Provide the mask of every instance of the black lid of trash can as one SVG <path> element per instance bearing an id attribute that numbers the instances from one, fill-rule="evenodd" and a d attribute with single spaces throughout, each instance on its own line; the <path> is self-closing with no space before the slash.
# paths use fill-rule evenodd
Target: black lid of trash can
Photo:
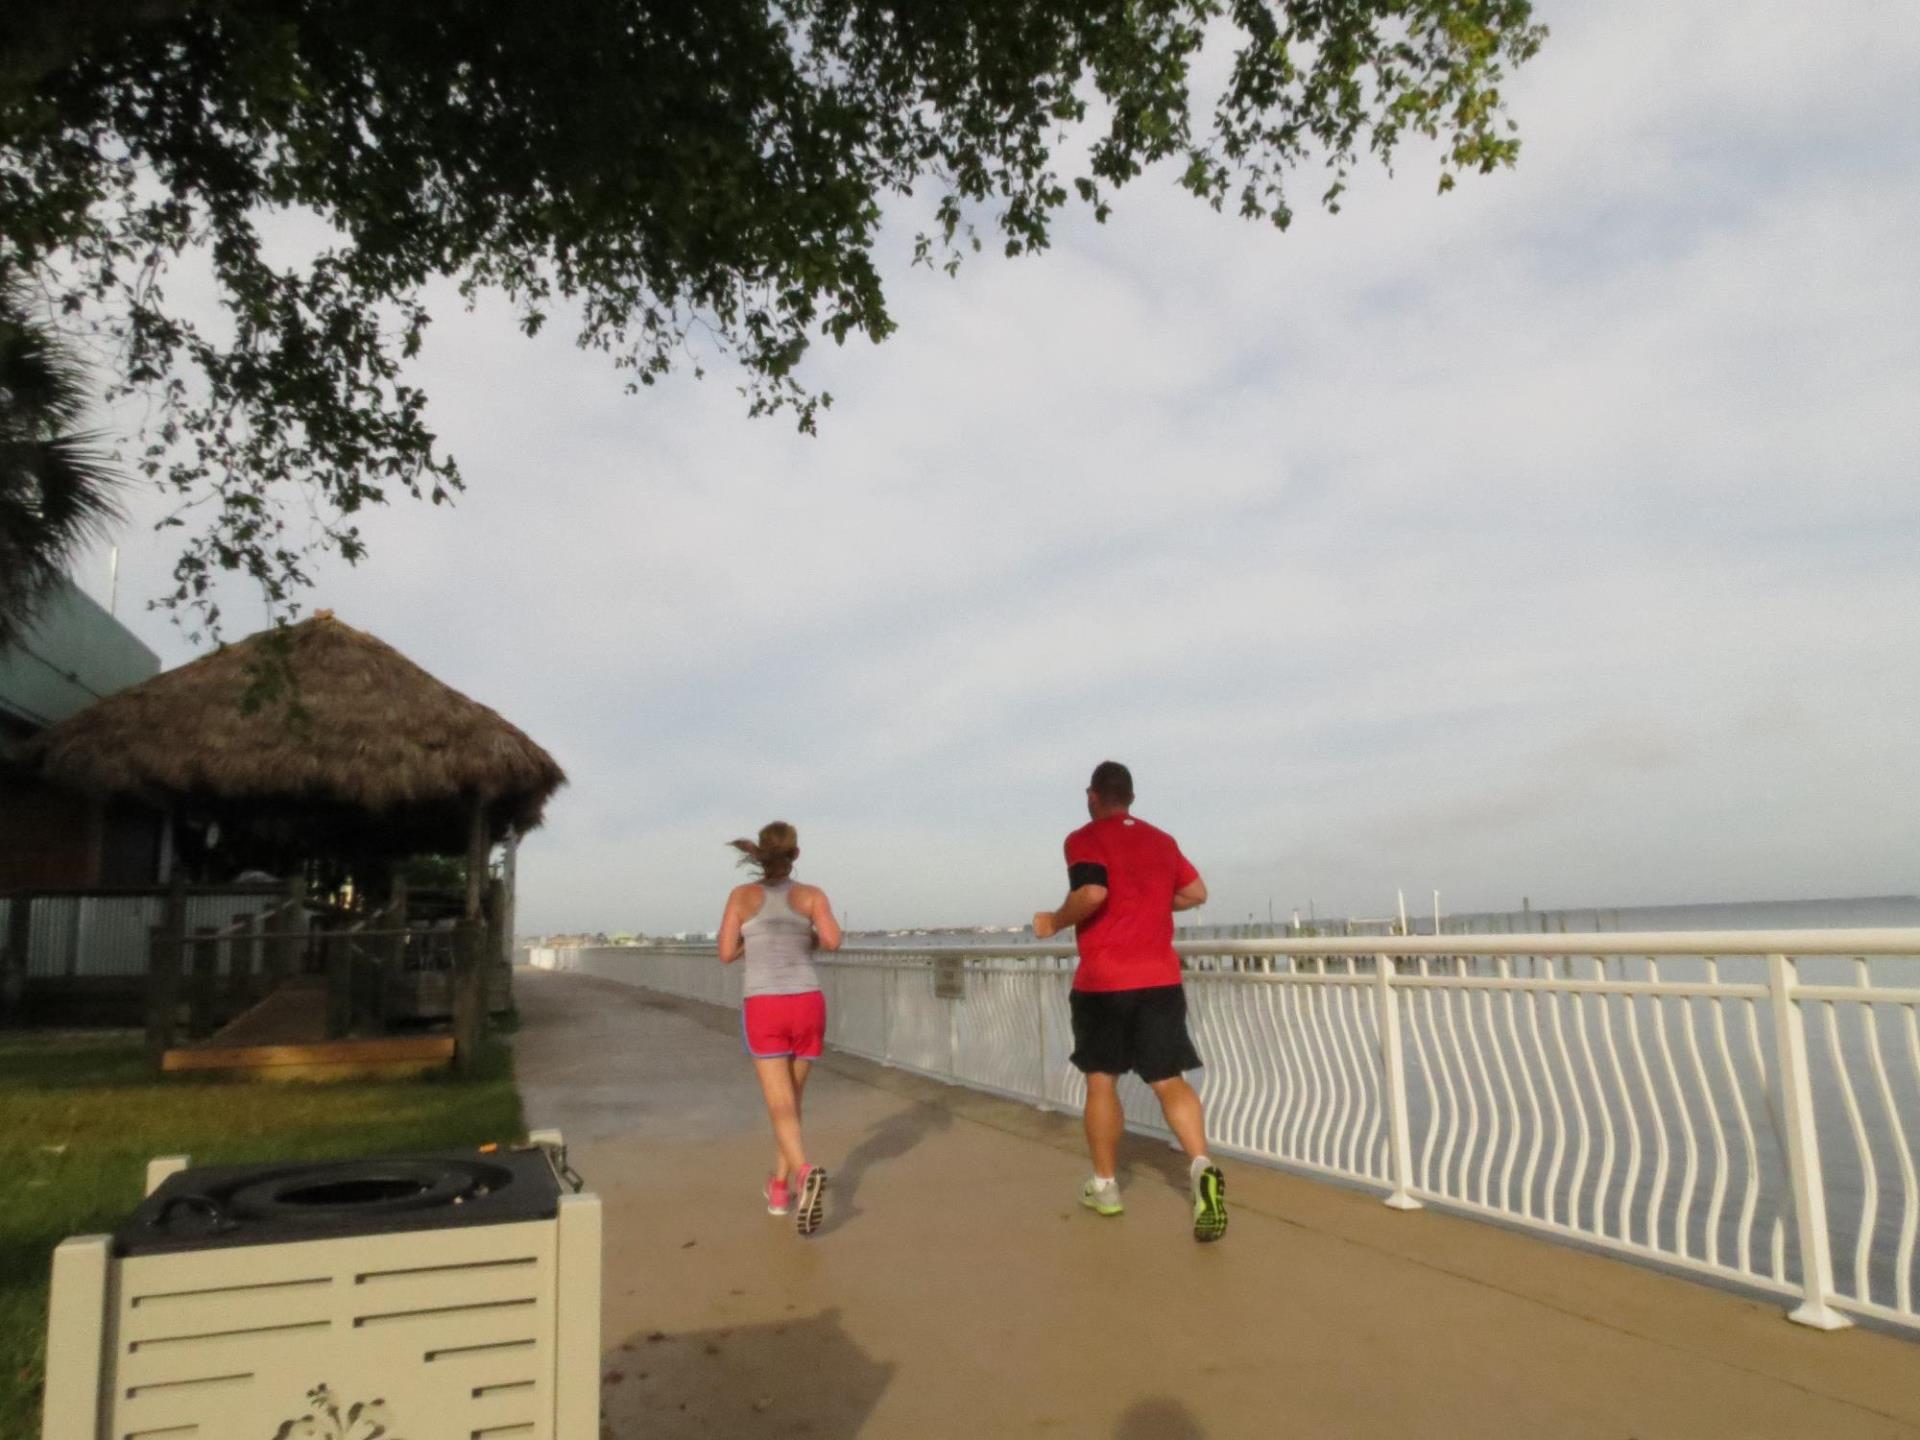
<path id="1" fill-rule="evenodd" d="M 461 1151 L 341 1160 L 189 1168 L 168 1178 L 113 1235 L 113 1254 L 124 1256 L 553 1219 L 561 1187 L 544 1153 L 532 1149 L 490 1152 Z"/>

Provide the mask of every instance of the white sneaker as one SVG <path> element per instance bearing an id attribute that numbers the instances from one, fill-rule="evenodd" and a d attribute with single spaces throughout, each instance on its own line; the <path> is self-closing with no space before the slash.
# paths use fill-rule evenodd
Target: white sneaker
<path id="1" fill-rule="evenodd" d="M 1122 1214 L 1124 1209 L 1116 1179 L 1106 1179 L 1090 1178 L 1084 1186 L 1080 1197 L 1082 1205 L 1104 1216 L 1116 1216 Z"/>

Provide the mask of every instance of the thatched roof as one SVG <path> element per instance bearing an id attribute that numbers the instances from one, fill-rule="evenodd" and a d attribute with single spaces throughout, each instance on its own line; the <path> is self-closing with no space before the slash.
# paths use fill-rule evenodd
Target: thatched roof
<path id="1" fill-rule="evenodd" d="M 457 854 L 474 798 L 484 801 L 494 831 L 537 826 L 546 800 L 567 778 L 547 752 L 494 711 L 449 688 L 389 646 L 322 611 L 282 632 L 295 703 L 270 702 L 246 714 L 242 702 L 276 632 L 262 632 L 102 700 L 44 732 L 30 747 L 51 779 L 97 793 L 186 801 L 283 817 L 301 811 L 388 829 L 395 844 L 433 842 Z"/>

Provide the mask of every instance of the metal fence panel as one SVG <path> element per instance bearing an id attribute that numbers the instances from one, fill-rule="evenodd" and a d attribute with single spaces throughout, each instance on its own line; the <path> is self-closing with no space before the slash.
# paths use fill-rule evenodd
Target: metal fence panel
<path id="1" fill-rule="evenodd" d="M 1802 1300 L 1793 1318 L 1831 1329 L 1848 1310 L 1919 1330 L 1920 1248 L 1920 985 L 1896 985 L 1891 969 L 1920 957 L 1920 931 L 1425 937 L 1182 943 L 1209 1132 L 1218 1150 L 1384 1188 L 1401 1209 L 1429 1201 Z M 1073 1066 L 1065 947 L 998 953 L 982 945 L 822 956 L 831 1044 L 932 1075 L 1070 1110 L 1084 1105 L 1085 1083 Z M 698 999 L 739 1005 L 739 967 L 719 967 L 710 949 L 584 951 L 578 967 Z M 1152 1092 L 1130 1076 L 1119 1087 L 1131 1128 L 1166 1134 Z M 958 999 L 937 993 L 933 956 L 961 967 Z"/>

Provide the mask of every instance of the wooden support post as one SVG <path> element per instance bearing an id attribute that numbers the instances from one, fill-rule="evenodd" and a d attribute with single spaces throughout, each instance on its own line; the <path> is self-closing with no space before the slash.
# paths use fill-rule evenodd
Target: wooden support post
<path id="1" fill-rule="evenodd" d="M 470 921 L 479 919 L 482 911 L 483 888 L 487 879 L 487 862 L 490 849 L 490 838 L 484 798 L 475 794 L 470 803 L 466 874 L 466 899 L 464 917 Z"/>
<path id="2" fill-rule="evenodd" d="M 482 896 L 491 841 L 484 797 L 476 794 L 470 803 L 467 857 L 466 910 L 457 938 L 452 999 L 457 1071 L 465 1076 L 473 1074 L 485 1025 L 485 927 L 482 917 Z"/>
<path id="3" fill-rule="evenodd" d="M 506 887 L 501 879 L 493 879 L 488 882 L 485 907 L 486 921 L 486 944 L 483 981 L 486 1006 L 489 1014 L 504 1013 L 513 1008 L 509 959 L 503 943 L 506 907 Z"/>
<path id="4" fill-rule="evenodd" d="M 475 1074 L 485 1021 L 484 980 L 485 953 L 485 927 L 478 920 L 468 919 L 461 922 L 455 937 L 456 946 L 452 988 L 453 1023 L 456 1047 L 455 1068 L 463 1077 Z"/>
<path id="5" fill-rule="evenodd" d="M 352 960 L 354 949 L 349 934 L 342 930 L 330 929 L 325 933 L 323 942 L 327 976 L 327 1034 L 330 1039 L 346 1038 L 352 1027 Z"/>
<path id="6" fill-rule="evenodd" d="M 33 895 L 18 892 L 11 897 L 4 951 L 0 953 L 0 1017 L 14 1021 L 19 1015 L 23 1005 L 30 947 Z"/>
<path id="7" fill-rule="evenodd" d="M 148 1056 L 157 1067 L 165 1052 L 173 1047 L 178 1019 L 179 993 L 185 946 L 185 899 L 182 873 L 176 868 L 165 907 L 162 923 L 151 930 L 148 983 L 147 1046 Z"/>
<path id="8" fill-rule="evenodd" d="M 362 933 L 356 942 L 353 964 L 354 987 L 353 1010 L 353 1028 L 360 1033 L 384 1031 L 385 1009 L 383 997 L 387 942 L 383 936 Z M 381 911 L 371 915 L 371 928 L 376 932 L 386 928 L 387 912 Z"/>
<path id="9" fill-rule="evenodd" d="M 381 928 L 386 931 L 376 948 L 380 959 L 378 979 L 377 1020 L 382 1034 L 390 1030 L 399 1011 L 406 941 L 404 893 L 396 892 L 394 901 L 382 917 Z"/>
<path id="10" fill-rule="evenodd" d="M 503 958 L 511 968 L 515 939 L 517 896 L 517 856 L 520 838 L 517 830 L 509 830 L 503 843 L 504 908 L 500 921 L 503 939 Z"/>
<path id="11" fill-rule="evenodd" d="M 300 973 L 306 933 L 302 922 L 301 909 L 305 899 L 304 877 L 296 876 L 288 879 L 286 898 L 275 922 L 277 943 L 270 947 L 269 964 L 272 984 L 276 985 Z"/>
<path id="12" fill-rule="evenodd" d="M 215 1028 L 214 1015 L 217 998 L 219 932 L 213 927 L 197 927 L 193 933 L 191 948 L 191 982 L 189 990 L 189 1034 L 196 1038 L 211 1034 Z"/>
<path id="13" fill-rule="evenodd" d="M 257 951 L 260 943 L 257 916 L 251 913 L 234 915 L 228 945 L 228 1016 L 238 1015 L 252 1004 Z"/>
<path id="14" fill-rule="evenodd" d="M 283 936 L 290 922 L 290 914 L 277 907 L 263 913 L 260 918 L 262 979 L 263 989 L 271 993 L 284 977 L 285 956 Z"/>

